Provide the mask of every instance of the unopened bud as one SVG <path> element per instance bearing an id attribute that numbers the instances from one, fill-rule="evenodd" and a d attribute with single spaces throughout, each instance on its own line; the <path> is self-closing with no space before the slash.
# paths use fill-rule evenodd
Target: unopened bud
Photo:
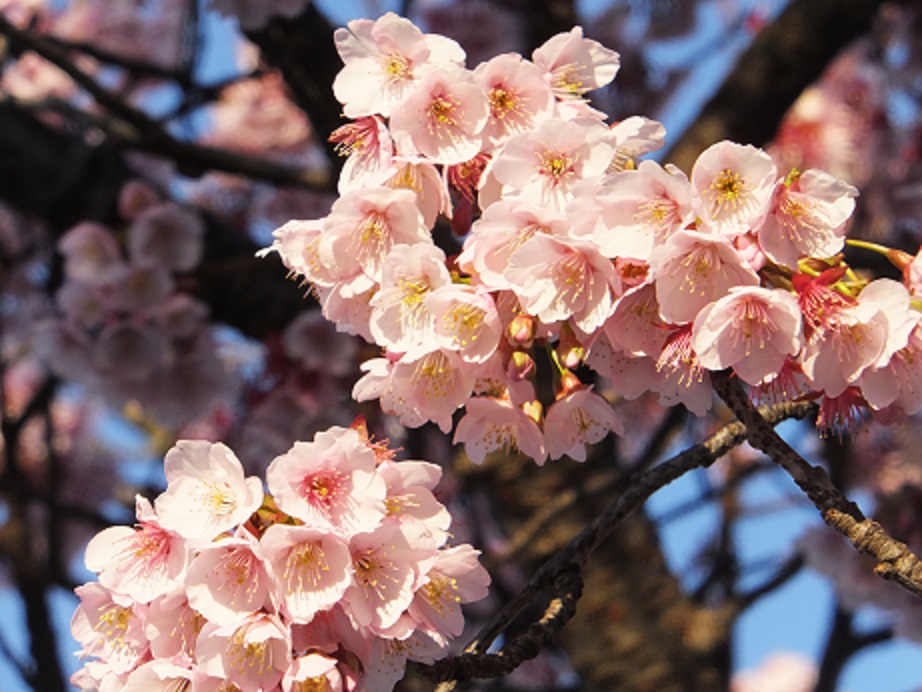
<path id="1" fill-rule="evenodd" d="M 543 405 L 537 400 L 532 400 L 532 401 L 525 403 L 522 407 L 523 412 L 530 418 L 539 424 L 543 413 Z"/>
<path id="2" fill-rule="evenodd" d="M 535 363 L 532 357 L 528 352 L 522 351 L 514 351 L 511 355 L 507 368 L 507 374 L 513 381 L 520 381 L 525 379 L 533 373 L 535 368 Z"/>
<path id="3" fill-rule="evenodd" d="M 525 314 L 519 314 L 512 319 L 507 329 L 508 337 L 514 347 L 529 348 L 532 346 L 536 330 L 535 317 Z"/>
<path id="4" fill-rule="evenodd" d="M 580 378 L 568 370 L 561 375 L 560 387 L 557 394 L 557 400 L 562 399 L 576 391 L 585 387 Z"/>

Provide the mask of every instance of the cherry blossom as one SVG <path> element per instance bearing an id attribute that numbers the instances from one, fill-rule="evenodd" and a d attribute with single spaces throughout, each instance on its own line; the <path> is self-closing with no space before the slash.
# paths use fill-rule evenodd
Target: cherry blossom
<path id="1" fill-rule="evenodd" d="M 664 168 L 651 161 L 642 161 L 636 169 L 627 170 L 609 176 L 595 194 L 581 195 L 571 203 L 568 212 L 573 221 L 575 235 L 592 237 L 605 257 L 626 257 L 648 261 L 655 245 L 662 245 L 671 234 L 688 226 L 693 219 L 692 200 L 692 189 L 685 175 L 672 167 Z"/>
<path id="2" fill-rule="evenodd" d="M 774 261 L 790 267 L 797 267 L 798 260 L 804 257 L 831 257 L 844 246 L 845 227 L 855 207 L 854 199 L 858 193 L 855 188 L 822 171 L 811 169 L 802 173 L 792 172 L 776 190 L 773 206 L 758 234 L 759 244 L 768 257 Z"/>
<path id="3" fill-rule="evenodd" d="M 731 286 L 744 285 L 754 286 L 759 284 L 759 276 L 743 261 L 727 237 L 690 230 L 682 230 L 671 235 L 664 245 L 657 247 L 651 255 L 650 263 L 654 270 L 656 294 L 661 316 L 666 322 L 677 323 L 691 321 L 704 306 L 728 293 Z"/>
<path id="4" fill-rule="evenodd" d="M 504 196 L 516 194 L 525 200 L 563 210 L 576 184 L 583 179 L 603 174 L 610 162 L 615 151 L 613 138 L 609 130 L 601 123 L 587 119 L 568 121 L 554 118 L 540 122 L 535 129 L 517 135 L 509 139 L 493 163 L 492 172 L 501 185 Z"/>
<path id="5" fill-rule="evenodd" d="M 451 279 L 445 264 L 445 253 L 433 244 L 420 243 L 415 245 L 397 245 L 386 257 L 382 266 L 380 287 L 370 303 L 372 309 L 370 328 L 375 341 L 396 353 L 406 353 L 410 359 L 432 350 L 435 343 L 434 337 L 436 317 L 427 307 L 427 297 L 435 290 L 450 284 Z"/>
<path id="6" fill-rule="evenodd" d="M 535 460 L 539 464 L 543 463 L 547 456 L 543 434 L 537 423 L 522 410 L 506 400 L 489 397 L 474 397 L 465 404 L 465 415 L 459 422 L 454 433 L 454 443 L 465 443 L 465 450 L 470 460 L 476 464 L 482 464 L 487 454 L 499 450 L 506 452 L 518 450 Z"/>
<path id="7" fill-rule="evenodd" d="M 752 146 L 723 141 L 709 147 L 697 159 L 690 176 L 692 184 L 697 192 L 696 211 L 703 225 L 725 235 L 735 236 L 758 227 L 768 212 L 777 179 L 777 173 L 775 165 L 766 153 Z"/>
<path id="8" fill-rule="evenodd" d="M 589 91 L 597 89 L 610 83 L 615 77 L 620 66 L 619 55 L 596 41 L 584 38 L 582 27 L 576 26 L 567 33 L 558 34 L 548 40 L 531 54 L 533 61 L 545 74 L 557 97 L 563 99 L 579 98 Z"/>
<path id="9" fill-rule="evenodd" d="M 465 53 L 455 41 L 439 35 L 425 35 L 408 20 L 389 12 L 377 20 L 351 20 L 345 29 L 337 29 L 334 35 L 336 46 L 345 65 L 334 81 L 333 90 L 336 97 L 344 106 L 344 114 L 351 118 L 375 115 L 390 116 L 428 69 L 450 66 L 462 66 Z"/>
<path id="10" fill-rule="evenodd" d="M 168 485 L 166 491 L 155 500 L 155 507 L 161 525 L 188 539 L 209 540 L 245 521 L 263 502 L 262 482 L 256 477 L 244 478 L 243 467 L 232 451 L 225 444 L 190 440 L 181 440 L 165 454 L 164 468 Z"/>
<path id="11" fill-rule="evenodd" d="M 459 70 L 442 69 L 430 71 L 408 95 L 391 117 L 390 124 L 396 146 L 402 153 L 422 155 L 437 163 L 456 164 L 472 159 L 481 149 L 481 134 L 488 117 L 486 98 L 469 74 Z"/>
<path id="12" fill-rule="evenodd" d="M 310 526 L 291 526 L 276 524 L 269 527 L 261 539 L 261 545 L 267 561 L 271 564 L 277 586 L 277 597 L 283 611 L 292 623 L 309 623 L 317 612 L 329 609 L 342 598 L 351 581 L 351 559 L 348 545 L 343 539 Z"/>
<path id="13" fill-rule="evenodd" d="M 316 435 L 313 442 L 296 442 L 289 451 L 273 460 L 266 473 L 269 490 L 282 510 L 311 525 L 335 531 L 352 532 L 372 529 L 379 524 L 385 513 L 384 501 L 386 490 L 384 482 L 375 472 L 376 463 L 374 453 L 363 444 L 356 432 L 335 427 Z"/>
<path id="14" fill-rule="evenodd" d="M 238 530 L 233 536 L 212 542 L 200 547 L 190 562 L 185 581 L 189 605 L 210 622 L 225 625 L 237 623 L 244 617 L 262 610 L 272 611 L 275 586 L 269 573 L 260 543 L 247 530 Z"/>
<path id="15" fill-rule="evenodd" d="M 696 317 L 690 341 L 701 366 L 711 370 L 719 370 L 730 367 L 747 383 L 756 386 L 776 376 L 788 357 L 797 355 L 801 347 L 802 324 L 800 311 L 795 297 L 790 293 L 755 287 L 731 287 L 728 295 L 704 307 Z"/>
<path id="16" fill-rule="evenodd" d="M 539 318 L 546 324 L 571 319 L 575 327 L 588 334 L 602 326 L 612 312 L 615 298 L 621 287 L 611 265 L 593 246 L 575 241 L 568 242 L 539 233 L 528 240 L 511 255 L 506 275 L 525 310 Z"/>
<path id="17" fill-rule="evenodd" d="M 88 569 L 98 573 L 100 583 L 114 592 L 122 593 L 138 603 L 147 603 L 163 596 L 178 587 L 186 569 L 187 552 L 185 542 L 180 536 L 161 527 L 149 501 L 142 497 L 137 497 L 138 528 L 124 527 L 109 527 L 98 534 L 87 544 L 85 560 Z"/>
<path id="18" fill-rule="evenodd" d="M 232 624 L 222 625 L 211 622 L 207 623 L 199 636 L 196 648 L 196 658 L 201 669 L 204 673 L 236 685 L 242 690 L 257 690 L 269 692 L 277 685 L 288 668 L 292 657 L 290 635 L 277 616 L 259 613 Z"/>
<path id="19" fill-rule="evenodd" d="M 553 112 L 554 96 L 538 67 L 516 54 L 509 53 L 499 55 L 480 65 L 474 70 L 474 79 L 486 96 L 489 107 L 489 117 L 482 135 L 491 148 L 496 147 L 518 133 L 533 129 L 540 121 L 551 116 Z"/>
<path id="20" fill-rule="evenodd" d="M 586 445 L 597 443 L 613 431 L 623 435 L 623 425 L 609 403 L 589 388 L 582 387 L 557 400 L 548 408 L 545 425 L 545 436 L 548 455 L 554 460 L 566 454 L 577 461 L 586 461 Z"/>

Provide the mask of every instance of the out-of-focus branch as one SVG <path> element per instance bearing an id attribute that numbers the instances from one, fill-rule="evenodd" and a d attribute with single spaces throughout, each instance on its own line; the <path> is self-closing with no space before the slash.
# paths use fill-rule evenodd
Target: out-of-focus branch
<path id="1" fill-rule="evenodd" d="M 332 84 L 342 65 L 333 40 L 333 27 L 328 20 L 313 3 L 309 3 L 301 15 L 290 19 L 279 17 L 274 17 L 264 29 L 247 32 L 247 37 L 259 47 L 264 60 L 281 71 L 293 100 L 307 115 L 317 135 L 317 140 L 324 143 L 330 161 L 337 167 L 341 162 L 332 143 L 327 141 L 329 134 L 343 123 L 340 105 L 333 96 Z"/>
<path id="2" fill-rule="evenodd" d="M 586 528 L 571 540 L 538 570 L 515 599 L 502 608 L 482 630 L 461 655 L 444 659 L 430 666 L 420 666 L 421 671 L 435 681 L 463 680 L 475 677 L 488 677 L 491 670 L 500 669 L 507 673 L 506 662 L 500 663 L 497 659 L 513 659 L 513 655 L 507 651 L 505 646 L 495 653 L 485 653 L 498 636 L 506 630 L 545 589 L 552 587 L 568 574 L 583 567 L 593 552 L 620 523 L 626 517 L 645 502 L 655 492 L 693 469 L 708 466 L 732 448 L 746 440 L 746 427 L 738 421 L 725 426 L 707 440 L 636 476 L 619 496 Z M 803 419 L 815 412 L 815 405 L 808 402 L 786 402 L 781 404 L 759 408 L 760 414 L 769 426 L 791 418 Z"/>
<path id="3" fill-rule="evenodd" d="M 784 114 L 808 85 L 815 81 L 835 55 L 851 41 L 869 31 L 876 12 L 885 0 L 793 0 L 777 19 L 759 33 L 748 50 L 743 54 L 716 94 L 706 104 L 695 122 L 671 148 L 664 158 L 688 172 L 697 157 L 709 145 L 725 139 L 762 146 L 773 138 Z"/>
<path id="4" fill-rule="evenodd" d="M 326 188 L 329 184 L 329 176 L 324 172 L 300 168 L 228 150 L 195 144 L 177 139 L 160 124 L 141 110 L 132 106 L 119 95 L 103 87 L 96 79 L 76 65 L 66 48 L 55 42 L 19 29 L 0 15 L 0 32 L 9 38 L 11 50 L 14 54 L 29 50 L 50 62 L 62 70 L 111 114 L 112 118 L 95 121 L 117 145 L 155 154 L 175 162 L 182 173 L 195 178 L 211 170 L 241 175 L 275 184 L 311 188 Z"/>
<path id="5" fill-rule="evenodd" d="M 746 428 L 749 443 L 770 457 L 787 472 L 819 510 L 825 522 L 844 535 L 860 552 L 873 556 L 878 562 L 875 571 L 882 578 L 893 581 L 914 595 L 922 597 L 922 562 L 905 544 L 891 537 L 879 523 L 864 516 L 860 509 L 833 484 L 825 470 L 811 465 L 788 445 L 750 402 L 740 382 L 727 371 L 712 374 L 712 382 L 715 390 Z"/>

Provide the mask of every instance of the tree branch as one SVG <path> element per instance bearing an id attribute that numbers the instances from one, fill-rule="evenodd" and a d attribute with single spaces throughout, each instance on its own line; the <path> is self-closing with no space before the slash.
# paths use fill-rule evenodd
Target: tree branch
<path id="1" fill-rule="evenodd" d="M 0 15 L 0 32 L 8 37 L 13 53 L 31 51 L 63 70 L 74 82 L 90 94 L 97 102 L 115 117 L 109 120 L 98 118 L 96 122 L 116 144 L 173 160 L 185 176 L 197 177 L 211 170 L 241 175 L 275 184 L 312 189 L 326 189 L 331 183 L 329 175 L 324 171 L 306 169 L 219 148 L 200 145 L 177 139 L 160 124 L 143 111 L 132 106 L 119 95 L 103 87 L 98 81 L 75 64 L 66 48 L 55 42 L 19 29 Z"/>
<path id="2" fill-rule="evenodd" d="M 712 374 L 712 383 L 715 390 L 746 428 L 749 443 L 770 457 L 787 472 L 818 509 L 826 523 L 847 537 L 860 552 L 873 556 L 878 562 L 875 571 L 882 578 L 893 581 L 914 595 L 922 597 L 922 562 L 905 544 L 891 537 L 879 523 L 864 516 L 860 509 L 835 486 L 822 468 L 811 465 L 793 450 L 777 433 L 750 402 L 739 381 L 727 371 Z"/>
<path id="3" fill-rule="evenodd" d="M 460 680 L 476 677 L 490 677 L 493 671 L 502 670 L 501 675 L 506 674 L 505 661 L 516 657 L 504 647 L 494 655 L 484 653 L 502 632 L 507 629 L 543 590 L 563 582 L 569 588 L 573 587 L 570 574 L 579 572 L 592 553 L 625 517 L 640 506 L 655 492 L 693 469 L 708 466 L 732 448 L 746 439 L 746 429 L 740 422 L 734 422 L 725 426 L 705 441 L 636 476 L 619 496 L 588 526 L 536 571 L 517 597 L 500 610 L 478 634 L 461 655 L 444 659 L 430 666 L 419 666 L 421 672 L 435 681 Z M 815 405 L 808 402 L 786 402 L 760 408 L 767 425 L 791 418 L 803 419 L 815 412 Z M 529 651 L 534 651 L 529 643 L 522 645 Z M 570 598 L 570 590 L 559 596 Z"/>

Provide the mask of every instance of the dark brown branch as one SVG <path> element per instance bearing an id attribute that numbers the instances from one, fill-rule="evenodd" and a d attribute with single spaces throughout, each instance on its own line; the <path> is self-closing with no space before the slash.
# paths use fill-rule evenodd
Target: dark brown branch
<path id="1" fill-rule="evenodd" d="M 556 573 L 552 586 L 554 595 L 539 621 L 530 625 L 525 632 L 512 638 L 499 652 L 486 654 L 467 652 L 455 657 L 444 659 L 430 666 L 421 666 L 420 671 L 435 682 L 442 682 L 436 692 L 447 692 L 454 688 L 454 682 L 478 678 L 497 678 L 508 674 L 526 661 L 534 658 L 547 646 L 552 643 L 562 627 L 575 615 L 577 602 L 582 594 L 583 583 L 577 568 Z"/>
<path id="2" fill-rule="evenodd" d="M 874 17 L 884 0 L 793 0 L 773 23 L 759 33 L 748 50 L 743 54 L 716 94 L 710 99 L 695 122 L 672 147 L 665 158 L 688 172 L 699 154 L 713 143 L 726 139 L 762 146 L 773 138 L 784 114 L 808 85 L 816 80 L 833 57 L 851 41 L 869 31 Z"/>
<path id="3" fill-rule="evenodd" d="M 275 16 L 265 28 L 247 33 L 247 37 L 259 47 L 263 59 L 281 72 L 290 91 L 293 101 L 307 114 L 320 142 L 324 143 L 328 157 L 334 166 L 340 165 L 341 161 L 332 143 L 327 141 L 329 134 L 344 123 L 341 116 L 341 107 L 334 97 L 332 88 L 333 82 L 343 64 L 333 42 L 333 26 L 314 4 L 310 2 L 301 16 L 290 19 Z"/>
<path id="4" fill-rule="evenodd" d="M 893 581 L 914 595 L 922 597 L 922 562 L 905 544 L 891 537 L 879 523 L 864 516 L 860 509 L 835 486 L 822 468 L 811 465 L 792 449 L 752 405 L 739 381 L 728 372 L 712 373 L 712 381 L 714 388 L 730 409 L 746 427 L 749 443 L 767 455 L 787 472 L 818 509 L 826 523 L 847 537 L 860 552 L 873 556 L 878 562 L 875 571 L 882 578 Z"/>
<path id="5" fill-rule="evenodd" d="M 749 591 L 739 596 L 737 600 L 739 608 L 742 610 L 756 603 L 764 596 L 774 591 L 784 585 L 792 578 L 800 572 L 805 562 L 801 556 L 796 556 L 789 559 L 769 578 L 763 583 Z"/>
<path id="6" fill-rule="evenodd" d="M 737 421 L 725 426 L 707 440 L 636 476 L 619 496 L 587 527 L 540 567 L 515 599 L 502 608 L 478 634 L 461 656 L 445 659 L 431 666 L 420 666 L 422 671 L 438 680 L 485 677 L 499 665 L 492 657 L 502 655 L 511 660 L 511 655 L 500 653 L 488 655 L 484 653 L 501 633 L 512 624 L 541 592 L 557 583 L 562 577 L 582 567 L 593 552 L 622 520 L 647 500 L 652 494 L 692 469 L 708 466 L 732 448 L 746 439 L 746 428 Z M 791 418 L 803 419 L 815 412 L 815 406 L 808 402 L 787 402 L 761 408 L 764 419 L 772 424 Z"/>
<path id="7" fill-rule="evenodd" d="M 146 113 L 130 105 L 119 95 L 105 88 L 95 79 L 76 65 L 65 48 L 56 43 L 17 28 L 0 15 L 0 32 L 8 37 L 13 53 L 32 51 L 64 71 L 75 83 L 86 91 L 104 108 L 114 116 L 110 121 L 97 121 L 114 142 L 126 147 L 155 154 L 175 161 L 183 174 L 194 178 L 211 170 L 241 175 L 275 184 L 322 190 L 330 185 L 328 173 L 300 168 L 224 149 L 194 144 L 177 139 Z"/>

